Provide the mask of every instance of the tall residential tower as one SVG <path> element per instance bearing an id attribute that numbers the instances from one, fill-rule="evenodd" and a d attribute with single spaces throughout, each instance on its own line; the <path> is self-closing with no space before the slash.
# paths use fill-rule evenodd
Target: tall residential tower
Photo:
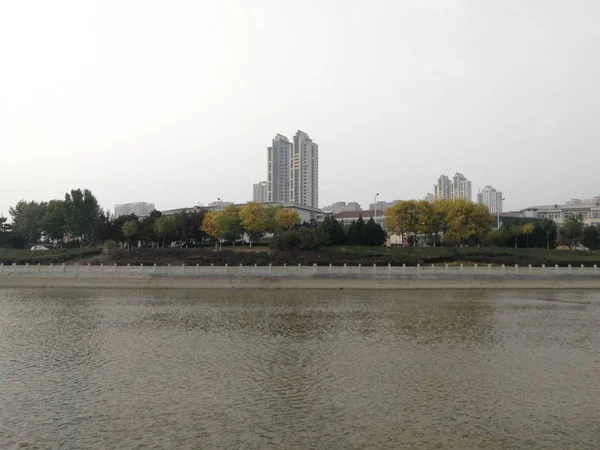
<path id="1" fill-rule="evenodd" d="M 292 203 L 317 208 L 319 200 L 318 191 L 318 145 L 304 132 L 298 131 L 294 137 L 292 144 L 285 136 L 278 134 L 273 140 L 272 146 L 268 148 L 268 164 L 267 201 L 274 202 Z"/>
<path id="2" fill-rule="evenodd" d="M 289 202 L 290 182 L 290 160 L 292 153 L 292 148 L 293 144 L 283 135 L 277 134 L 272 143 L 272 147 L 268 147 L 268 202 Z"/>
<path id="3" fill-rule="evenodd" d="M 264 203 L 268 201 L 268 182 L 262 181 L 253 185 L 253 201 L 259 203 Z"/>
<path id="4" fill-rule="evenodd" d="M 290 202 L 316 208 L 318 207 L 318 145 L 312 141 L 306 133 L 299 130 L 294 137 L 293 152 L 291 160 L 290 183 Z"/>
<path id="5" fill-rule="evenodd" d="M 438 180 L 437 184 L 434 185 L 434 196 L 435 200 L 450 200 L 452 197 L 452 184 L 448 176 L 444 175 L 441 175 Z"/>
<path id="6" fill-rule="evenodd" d="M 503 212 L 503 201 L 502 192 L 499 192 L 495 189 L 488 185 L 477 195 L 478 199 L 478 203 L 486 205 L 490 213 L 496 214 Z"/>
<path id="7" fill-rule="evenodd" d="M 452 199 L 465 199 L 472 202 L 472 188 L 471 181 L 467 180 L 465 176 L 460 173 L 456 173 L 453 179 L 452 188 Z"/>

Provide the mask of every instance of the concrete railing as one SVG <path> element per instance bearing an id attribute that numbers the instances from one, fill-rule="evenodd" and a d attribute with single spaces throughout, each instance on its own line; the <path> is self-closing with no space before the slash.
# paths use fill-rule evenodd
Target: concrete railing
<path id="1" fill-rule="evenodd" d="M 154 265 L 68 265 L 64 264 L 54 265 L 18 265 L 14 264 L 8 265 L 0 264 L 0 276 L 32 276 L 55 277 L 65 276 L 88 277 L 146 277 L 150 276 L 173 277 L 206 277 L 227 276 L 250 277 L 358 277 L 364 278 L 431 277 L 463 277 L 494 276 L 520 277 L 585 276 L 600 276 L 600 269 L 596 266 L 547 266 L 537 267 L 517 265 L 511 266 L 499 265 L 421 265 L 413 266 L 371 265 L 344 266 L 322 265 L 272 265 L 266 266 L 248 265 L 223 266 L 177 265 L 160 266 Z"/>

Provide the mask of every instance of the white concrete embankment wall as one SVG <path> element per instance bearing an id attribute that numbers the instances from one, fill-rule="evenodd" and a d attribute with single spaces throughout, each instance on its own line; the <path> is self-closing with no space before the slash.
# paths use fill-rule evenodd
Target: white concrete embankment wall
<path id="1" fill-rule="evenodd" d="M 560 267 L 448 266 L 400 267 L 384 266 L 354 267 L 316 266 L 273 267 L 267 266 L 234 267 L 190 266 L 135 266 L 13 266 L 0 266 L 0 287 L 21 288 L 35 287 L 46 288 L 203 289 L 400 289 L 600 289 L 600 270 L 596 267 Z"/>

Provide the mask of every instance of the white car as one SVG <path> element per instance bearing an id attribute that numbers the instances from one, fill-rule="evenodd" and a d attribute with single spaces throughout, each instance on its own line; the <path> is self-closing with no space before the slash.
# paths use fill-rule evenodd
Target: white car
<path id="1" fill-rule="evenodd" d="M 31 251 L 47 251 L 50 250 L 46 247 L 42 245 L 33 245 L 35 246 L 31 247 Z"/>

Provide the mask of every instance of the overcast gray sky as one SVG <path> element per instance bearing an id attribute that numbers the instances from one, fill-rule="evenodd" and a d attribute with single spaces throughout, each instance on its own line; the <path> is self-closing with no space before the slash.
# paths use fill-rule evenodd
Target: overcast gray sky
<path id="1" fill-rule="evenodd" d="M 440 174 L 464 173 L 473 183 L 474 193 L 488 183 L 504 192 L 508 209 L 600 195 L 600 0 L 358 0 L 70 1 L 16 1 L 0 2 L 0 215 L 20 199 L 47 200 L 61 197 L 71 188 L 91 188 L 105 208 L 120 202 L 151 201 L 160 209 L 207 203 L 218 197 L 236 202 L 252 199 L 252 184 L 266 178 L 266 149 L 277 132 L 291 137 L 298 128 L 307 132 L 320 146 L 320 206 L 339 200 L 357 201 L 366 206 L 377 192 L 386 200 L 424 197 Z"/>

